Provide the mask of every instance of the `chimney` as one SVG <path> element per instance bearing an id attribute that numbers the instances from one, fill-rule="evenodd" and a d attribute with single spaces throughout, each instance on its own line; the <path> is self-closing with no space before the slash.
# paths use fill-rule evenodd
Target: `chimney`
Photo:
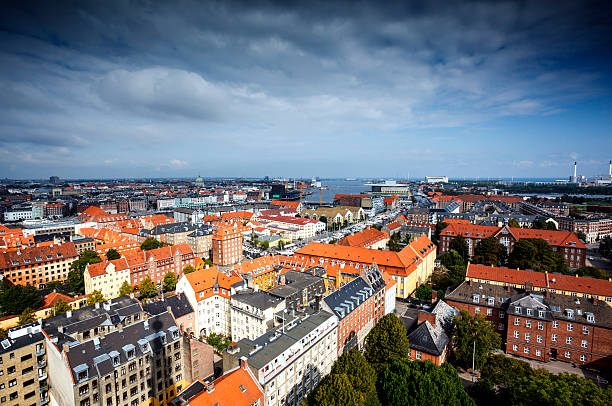
<path id="1" fill-rule="evenodd" d="M 68 310 L 66 313 L 66 317 L 69 318 L 73 317 L 72 316 L 72 310 Z"/>
<path id="2" fill-rule="evenodd" d="M 425 321 L 429 321 L 430 325 L 431 324 L 434 328 L 436 324 L 436 314 L 432 313 L 426 311 L 420 310 L 418 311 L 417 320 L 417 324 L 420 324 Z"/>
<path id="3" fill-rule="evenodd" d="M 592 299 L 592 301 L 594 305 L 598 305 L 598 301 L 597 297 L 593 296 Z"/>
<path id="4" fill-rule="evenodd" d="M 242 356 L 239 360 L 239 366 L 243 369 L 247 369 L 248 365 L 248 361 L 246 357 L 244 356 Z"/>
<path id="5" fill-rule="evenodd" d="M 525 286 L 525 290 L 529 292 L 533 291 L 533 283 L 529 281 L 525 281 L 524 286 Z"/>
<path id="6" fill-rule="evenodd" d="M 577 176 L 577 163 L 575 160 L 574 165 L 574 178 L 578 177 Z"/>
<path id="7" fill-rule="evenodd" d="M 206 385 L 206 389 L 208 393 L 212 393 L 214 390 L 214 383 L 212 382 L 207 382 Z"/>
<path id="8" fill-rule="evenodd" d="M 511 289 L 510 285 L 505 285 L 505 289 L 508 293 L 509 291 L 510 293 Z"/>
<path id="9" fill-rule="evenodd" d="M 170 306 L 167 306 L 166 308 L 168 312 L 172 314 L 172 311 Z"/>
<path id="10" fill-rule="evenodd" d="M 62 325 L 58 325 L 57 329 L 58 331 L 58 333 L 63 333 L 64 331 L 64 326 Z"/>
<path id="11" fill-rule="evenodd" d="M 610 160 L 609 163 L 609 176 L 612 176 L 612 160 Z"/>

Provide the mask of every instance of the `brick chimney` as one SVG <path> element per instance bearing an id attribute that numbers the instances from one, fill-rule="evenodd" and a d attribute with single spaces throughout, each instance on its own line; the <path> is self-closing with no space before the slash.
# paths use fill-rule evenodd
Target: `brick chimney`
<path id="1" fill-rule="evenodd" d="M 432 290 L 432 295 L 431 302 L 434 303 L 437 301 L 437 292 L 436 290 Z"/>
<path id="2" fill-rule="evenodd" d="M 243 369 L 247 369 L 248 365 L 248 361 L 246 357 L 244 356 L 239 359 L 239 366 Z"/>
<path id="3" fill-rule="evenodd" d="M 419 324 L 425 321 L 429 321 L 429 323 L 433 326 L 437 325 L 436 324 L 436 315 L 427 311 L 419 310 L 418 315 L 417 324 Z"/>

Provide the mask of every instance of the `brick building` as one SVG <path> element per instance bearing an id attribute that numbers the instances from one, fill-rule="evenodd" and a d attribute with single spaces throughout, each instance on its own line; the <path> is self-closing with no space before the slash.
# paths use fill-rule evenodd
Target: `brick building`
<path id="1" fill-rule="evenodd" d="M 130 269 L 130 274 L 131 284 L 138 286 L 148 275 L 154 283 L 161 283 L 167 273 L 173 272 L 179 279 L 183 273 L 183 269 L 189 264 L 196 269 L 196 258 L 191 248 L 186 243 L 173 246 L 167 246 L 147 251 L 138 250 L 134 252 L 126 253 L 125 258 Z"/>
<path id="2" fill-rule="evenodd" d="M 469 250 L 469 256 L 473 255 L 476 244 L 482 239 L 490 237 L 494 237 L 511 252 L 515 243 L 522 238 L 543 239 L 556 251 L 563 255 L 569 268 L 573 269 L 577 269 L 585 266 L 586 254 L 586 247 L 573 232 L 515 228 L 506 226 L 500 227 L 475 225 L 473 224 L 451 224 L 440 233 L 440 253 L 448 251 L 451 240 L 458 236 L 463 236 L 467 243 Z"/>
<path id="3" fill-rule="evenodd" d="M 447 303 L 473 315 L 480 314 L 491 322 L 492 326 L 502 337 L 504 349 L 509 353 L 544 362 L 555 360 L 565 361 L 601 370 L 609 370 L 612 366 L 612 307 L 595 298 L 575 297 L 552 293 L 548 291 L 537 292 L 529 285 L 524 289 L 469 280 L 464 282 L 446 296 Z"/>
<path id="4" fill-rule="evenodd" d="M 345 237 L 338 242 L 338 245 L 367 248 L 370 249 L 385 249 L 389 239 L 389 234 L 384 231 L 380 231 L 374 228 L 368 228 L 356 233 Z"/>
<path id="5" fill-rule="evenodd" d="M 70 269 L 70 265 L 79 257 L 73 242 L 61 244 L 51 244 L 46 246 L 23 248 L 12 251 L 8 251 L 4 250 L 0 251 L 0 273 L 12 283 L 22 285 L 31 285 L 37 287 L 44 287 L 48 282 L 65 280 Z"/>
<path id="6" fill-rule="evenodd" d="M 232 227 L 219 227 L 213 232 L 212 241 L 212 259 L 214 264 L 223 266 L 235 264 L 242 261 L 242 234 L 237 230 Z"/>
<path id="7" fill-rule="evenodd" d="M 577 219 L 566 217 L 560 217 L 556 219 L 559 224 L 559 229 L 575 233 L 581 232 L 585 234 L 587 243 L 594 243 L 599 239 L 607 236 L 612 235 L 612 218 L 581 219 Z"/>

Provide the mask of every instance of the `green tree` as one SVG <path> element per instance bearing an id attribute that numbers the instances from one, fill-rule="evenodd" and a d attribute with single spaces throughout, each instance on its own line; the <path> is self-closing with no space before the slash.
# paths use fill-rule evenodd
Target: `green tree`
<path id="1" fill-rule="evenodd" d="M 495 266 L 502 266 L 506 264 L 508 255 L 507 254 L 507 249 L 504 245 L 500 243 L 498 239 L 494 237 L 489 237 L 480 240 L 476 245 L 474 249 L 474 254 L 472 260 L 474 263 L 479 264 Z"/>
<path id="2" fill-rule="evenodd" d="M 604 236 L 606 237 L 600 239 L 599 249 L 599 253 L 604 257 L 610 259 L 612 259 L 612 237 L 610 236 Z"/>
<path id="3" fill-rule="evenodd" d="M 357 349 L 353 349 L 346 353 L 342 354 L 334 364 L 331 370 L 331 374 L 343 374 L 347 376 L 351 385 L 351 390 L 357 393 L 361 399 L 361 403 L 373 406 L 379 404 L 376 392 L 376 372 L 361 353 Z"/>
<path id="4" fill-rule="evenodd" d="M 124 281 L 120 288 L 119 292 L 120 296 L 129 295 L 134 291 L 134 288 L 130 285 L 128 281 Z"/>
<path id="5" fill-rule="evenodd" d="M 195 270 L 193 266 L 189 264 L 185 266 L 183 270 L 183 274 L 185 274 L 185 275 L 190 273 L 195 272 Z"/>
<path id="6" fill-rule="evenodd" d="M 283 240 L 280 240 L 278 244 L 278 248 L 281 250 L 285 249 L 284 248 L 285 243 L 284 242 Z"/>
<path id="7" fill-rule="evenodd" d="M 542 219 L 538 219 L 536 220 L 535 220 L 532 226 L 532 229 L 551 230 L 557 230 L 557 228 L 553 222 L 551 221 L 546 221 Z"/>
<path id="8" fill-rule="evenodd" d="M 163 246 L 163 244 L 159 241 L 154 238 L 150 237 L 143 241 L 141 245 L 141 249 L 145 251 L 159 248 Z"/>
<path id="9" fill-rule="evenodd" d="M 113 260 L 121 258 L 121 254 L 117 251 L 116 250 L 111 248 L 107 251 L 106 256 L 107 260 Z"/>
<path id="10" fill-rule="evenodd" d="M 154 296 L 157 292 L 157 289 L 155 285 L 149 276 L 146 276 L 144 280 L 140 283 L 139 287 L 139 291 L 141 296 L 146 298 Z"/>
<path id="11" fill-rule="evenodd" d="M 442 265 L 449 269 L 451 266 L 457 266 L 465 267 L 465 263 L 463 259 L 459 253 L 455 250 L 450 250 L 445 252 L 438 257 Z"/>
<path id="12" fill-rule="evenodd" d="M 437 222 L 435 228 L 434 233 L 432 237 L 434 243 L 439 246 L 439 238 L 441 233 L 448 225 L 447 223 L 443 222 Z"/>
<path id="13" fill-rule="evenodd" d="M 324 223 L 327 224 L 327 217 L 325 216 L 320 216 L 319 219 L 319 221 Z"/>
<path id="14" fill-rule="evenodd" d="M 32 286 L 12 285 L 4 288 L 4 289 L 0 294 L 0 308 L 5 316 L 20 314 L 27 308 L 37 309 L 41 307 L 43 302 L 36 288 Z"/>
<path id="15" fill-rule="evenodd" d="M 314 406 L 359 406 L 363 404 L 358 394 L 352 388 L 350 380 L 346 374 L 332 374 L 325 375 L 311 396 L 308 397 L 307 404 Z"/>
<path id="16" fill-rule="evenodd" d="M 524 406 L 537 404 L 545 406 L 572 405 L 581 405 L 606 406 L 612 404 L 612 386 L 602 389 L 589 380 L 576 375 L 567 373 L 553 374 L 543 369 L 538 369 L 528 376 L 521 377 L 514 382 L 508 395 L 505 404 Z"/>
<path id="17" fill-rule="evenodd" d="M 582 231 L 578 231 L 576 234 L 579 239 L 584 242 L 586 242 L 586 238 L 587 238 L 586 234 Z"/>
<path id="18" fill-rule="evenodd" d="M 469 258 L 469 248 L 467 242 L 463 236 L 459 235 L 451 240 L 449 244 L 449 250 L 455 250 L 460 255 L 464 262 L 467 262 Z"/>
<path id="19" fill-rule="evenodd" d="M 36 317 L 33 309 L 28 307 L 19 315 L 18 325 L 22 325 L 34 322 L 36 319 Z"/>
<path id="20" fill-rule="evenodd" d="M 512 228 L 520 228 L 520 224 L 518 222 L 515 218 L 511 218 L 508 223 L 508 226 Z"/>
<path id="21" fill-rule="evenodd" d="M 165 276 L 163 280 L 163 285 L 165 290 L 170 291 L 174 291 L 176 287 L 177 282 L 177 278 L 175 274 L 174 273 L 170 271 Z"/>
<path id="22" fill-rule="evenodd" d="M 581 276 L 586 276 L 599 279 L 608 279 L 608 274 L 604 271 L 598 268 L 588 266 L 590 267 L 583 267 L 581 268 L 576 271 L 576 275 Z"/>
<path id="23" fill-rule="evenodd" d="M 264 249 L 266 250 L 269 249 L 269 242 L 268 240 L 264 240 L 264 241 L 260 243 L 260 246 Z"/>
<path id="24" fill-rule="evenodd" d="M 60 299 L 55 303 L 54 308 L 54 315 L 64 314 L 65 313 L 71 309 L 70 304 L 65 301 Z"/>
<path id="25" fill-rule="evenodd" d="M 213 332 L 206 338 L 206 342 L 210 345 L 214 347 L 218 352 L 222 352 L 226 349 L 228 348 L 231 343 L 230 339 L 217 334 Z"/>
<path id="26" fill-rule="evenodd" d="M 365 358 L 376 368 L 382 368 L 384 364 L 401 359 L 407 359 L 409 355 L 409 344 L 405 328 L 403 324 L 395 314 L 391 313 L 384 316 L 372 329 L 366 337 L 365 350 Z"/>
<path id="27" fill-rule="evenodd" d="M 508 357 L 500 354 L 496 354 L 487 358 L 483 366 L 480 370 L 480 376 L 478 382 L 470 389 L 470 393 L 478 404 L 506 404 L 511 394 L 511 391 L 516 381 L 524 377 L 532 377 L 533 371 L 528 363 L 524 361 Z"/>
<path id="28" fill-rule="evenodd" d="M 459 406 L 475 404 L 465 391 L 457 372 L 450 364 L 445 363 L 440 367 L 435 366 L 431 361 L 421 361 L 397 360 L 391 364 L 380 374 L 377 382 L 379 398 L 382 404 L 392 406 L 414 406 L 455 405 Z"/>
<path id="29" fill-rule="evenodd" d="M 431 300 L 432 296 L 432 288 L 426 284 L 422 284 L 424 285 L 421 285 L 416 289 L 414 293 L 416 298 L 420 299 L 421 300 Z"/>
<path id="30" fill-rule="evenodd" d="M 530 269 L 542 272 L 557 272 L 565 274 L 570 274 L 568 267 L 562 255 L 551 248 L 545 240 L 538 238 L 524 238 L 517 241 L 514 245 L 513 250 L 508 259 L 508 268 Z"/>
<path id="31" fill-rule="evenodd" d="M 106 300 L 102 294 L 99 290 L 94 290 L 92 293 L 87 296 L 87 303 L 88 305 L 92 305 L 96 303 L 104 302 Z"/>
<path id="32" fill-rule="evenodd" d="M 460 317 L 454 317 L 453 324 L 452 341 L 456 357 L 460 364 L 466 367 L 472 367 L 472 355 L 474 354 L 475 369 L 480 369 L 483 365 L 489 355 L 495 350 L 501 347 L 501 337 L 494 329 L 490 322 L 485 320 L 481 315 L 472 316 L 465 311 L 461 311 Z M 474 341 L 475 343 L 475 354 L 474 352 Z"/>
<path id="33" fill-rule="evenodd" d="M 0 340 L 4 340 L 4 339 L 8 338 L 8 330 L 3 328 L 0 328 Z"/>
<path id="34" fill-rule="evenodd" d="M 94 251 L 90 250 L 86 250 L 80 255 L 79 259 L 74 261 L 71 265 L 70 270 L 67 277 L 67 283 L 74 292 L 79 293 L 85 293 L 84 280 L 84 272 L 87 266 L 87 265 L 101 262 L 99 255 Z"/>

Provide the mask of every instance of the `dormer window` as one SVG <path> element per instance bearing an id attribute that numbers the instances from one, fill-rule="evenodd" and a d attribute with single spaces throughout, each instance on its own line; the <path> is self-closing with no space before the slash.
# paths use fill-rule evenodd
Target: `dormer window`
<path id="1" fill-rule="evenodd" d="M 38 256 L 36 257 L 35 258 L 36 261 L 41 261 L 42 259 L 42 257 Z"/>
<path id="2" fill-rule="evenodd" d="M 520 314 L 522 313 L 521 311 L 521 307 L 517 306 L 515 306 L 515 312 L 516 314 Z"/>
<path id="3" fill-rule="evenodd" d="M 479 303 L 479 296 L 478 294 L 474 294 L 473 297 L 473 303 Z"/>
<path id="4" fill-rule="evenodd" d="M 545 316 L 545 312 L 541 310 L 540 310 L 538 315 L 539 315 L 540 318 L 544 318 Z"/>
<path id="5" fill-rule="evenodd" d="M 57 253 L 57 257 L 60 258 L 64 255 L 61 253 Z"/>
<path id="6" fill-rule="evenodd" d="M 488 305 L 494 305 L 495 303 L 495 298 L 493 297 L 489 297 L 488 300 Z"/>
<path id="7" fill-rule="evenodd" d="M 587 322 L 594 323 L 595 321 L 595 319 L 594 314 L 593 314 L 589 312 L 590 313 L 586 313 L 586 316 Z"/>
<path id="8" fill-rule="evenodd" d="M 533 309 L 527 309 L 527 315 L 532 316 L 533 316 L 534 312 L 533 313 Z"/>

